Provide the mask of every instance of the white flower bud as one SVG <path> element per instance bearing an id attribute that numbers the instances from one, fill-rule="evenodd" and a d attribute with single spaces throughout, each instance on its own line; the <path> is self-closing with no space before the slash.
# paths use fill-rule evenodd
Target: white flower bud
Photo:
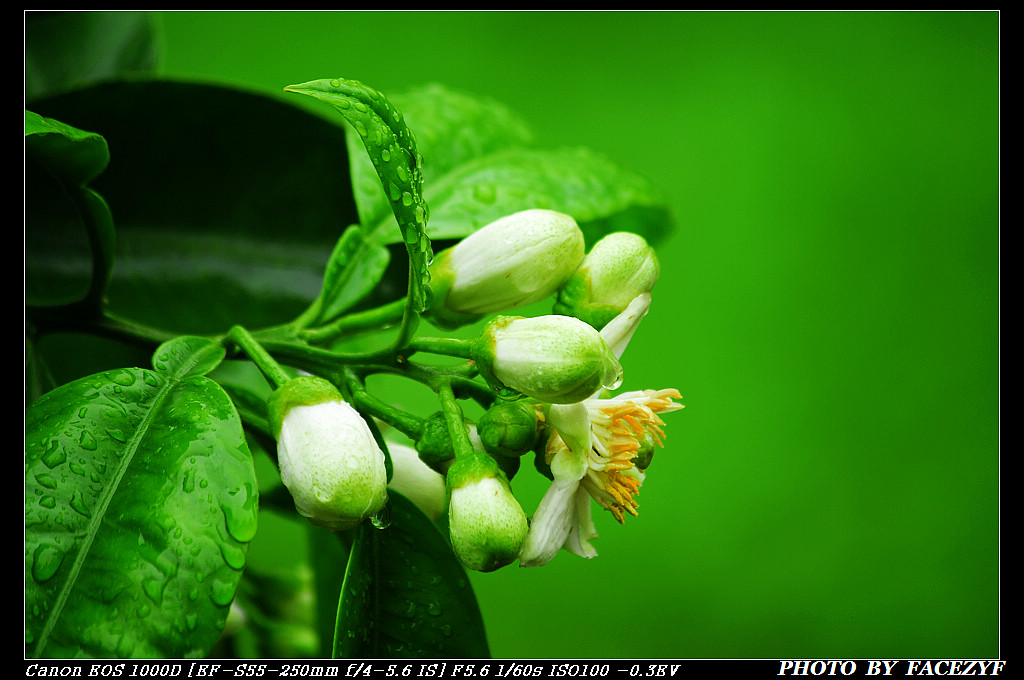
<path id="1" fill-rule="evenodd" d="M 393 466 L 392 480 L 388 483 L 388 488 L 401 494 L 411 501 L 432 521 L 439 519 L 443 512 L 447 501 L 446 494 L 445 478 L 421 460 L 415 449 L 409 446 L 390 442 L 388 446 Z"/>
<path id="2" fill-rule="evenodd" d="M 507 478 L 486 453 L 457 459 L 448 472 L 447 482 L 450 490 L 449 513 L 449 530 L 453 550 L 463 565 L 474 570 L 486 572 L 495 570 L 512 562 L 517 558 L 528 533 L 528 522 L 524 511 L 512 493 Z"/>
<path id="3" fill-rule="evenodd" d="M 271 396 L 268 406 L 278 443 L 278 462 L 282 480 L 292 495 L 297 511 L 316 525 L 335 531 L 351 528 L 383 508 L 387 500 L 385 458 L 366 422 L 354 408 L 342 399 L 335 387 L 325 380 L 311 376 L 301 376 L 277 389 Z"/>
<path id="4" fill-rule="evenodd" d="M 485 226 L 436 256 L 431 268 L 431 284 L 434 294 L 434 305 L 431 310 L 432 319 L 442 327 L 451 328 L 475 321 L 487 314 L 510 310 L 542 300 L 556 293 L 566 282 L 583 259 L 585 244 L 583 235 L 573 218 L 565 214 L 549 210 L 535 209 L 519 212 L 503 217 Z"/>
<path id="5" fill-rule="evenodd" d="M 586 323 L 572 317 L 557 315 L 546 315 L 532 318 L 514 317 L 498 317 L 489 324 L 474 345 L 473 356 L 483 375 L 494 384 L 548 403 L 574 403 L 588 398 L 603 387 L 615 389 L 622 381 L 622 366 L 600 333 Z"/>
<path id="6" fill-rule="evenodd" d="M 554 311 L 579 318 L 600 329 L 613 318 L 625 310 L 633 299 L 652 290 L 660 275 L 660 266 L 655 252 L 640 235 L 629 232 L 616 232 L 607 235 L 597 242 L 560 292 Z"/>

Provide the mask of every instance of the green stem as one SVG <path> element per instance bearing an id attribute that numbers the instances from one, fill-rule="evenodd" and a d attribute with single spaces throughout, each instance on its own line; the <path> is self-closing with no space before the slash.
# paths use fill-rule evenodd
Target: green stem
<path id="1" fill-rule="evenodd" d="M 437 386 L 437 391 L 441 402 L 442 410 L 446 422 L 456 458 L 462 458 L 467 456 L 474 455 L 474 450 L 470 441 L 463 413 L 452 390 L 451 383 L 447 380 L 440 380 Z"/>
<path id="2" fill-rule="evenodd" d="M 328 324 L 318 328 L 304 330 L 300 332 L 301 338 L 311 344 L 322 344 L 338 338 L 346 334 L 375 329 L 382 329 L 391 327 L 402 322 L 406 306 L 406 298 L 401 298 L 375 308 L 349 314 L 339 318 Z"/>
<path id="3" fill-rule="evenodd" d="M 423 424 L 421 419 L 382 401 L 367 392 L 362 382 L 354 370 L 347 367 L 344 372 L 344 378 L 347 390 L 352 401 L 359 411 L 375 417 L 387 423 L 413 440 L 418 440 L 422 432 Z"/>
<path id="4" fill-rule="evenodd" d="M 229 332 L 228 337 L 239 346 L 242 350 L 253 362 L 270 382 L 276 387 L 280 387 L 292 379 L 257 340 L 245 328 L 235 325 Z"/>
<path id="5" fill-rule="evenodd" d="M 420 319 L 420 314 L 414 303 L 415 297 L 414 293 L 418 288 L 416 282 L 416 275 L 412 257 L 410 253 L 408 283 L 408 289 L 403 308 L 403 313 L 401 325 L 398 336 L 392 345 L 392 349 L 396 355 L 404 352 L 406 347 L 413 337 L 418 327 Z"/>
<path id="6" fill-rule="evenodd" d="M 406 350 L 409 355 L 421 351 L 430 353 L 469 359 L 474 341 L 454 338 L 429 338 L 421 337 L 412 339 L 407 343 Z"/>
<path id="7" fill-rule="evenodd" d="M 85 305 L 100 313 L 104 305 L 104 297 L 109 284 L 114 264 L 115 230 L 110 210 L 105 201 L 99 194 L 87 187 L 82 187 L 75 191 L 70 191 L 76 208 L 84 223 L 90 244 L 92 260 L 92 274 L 89 291 L 83 301 Z"/>
<path id="8" fill-rule="evenodd" d="M 151 349 L 168 340 L 175 338 L 178 334 L 150 327 L 108 313 L 98 313 L 94 305 L 84 300 L 70 304 L 50 307 L 34 306 L 25 308 L 26 320 L 37 336 L 60 333 L 83 333 L 95 335 L 146 349 Z"/>

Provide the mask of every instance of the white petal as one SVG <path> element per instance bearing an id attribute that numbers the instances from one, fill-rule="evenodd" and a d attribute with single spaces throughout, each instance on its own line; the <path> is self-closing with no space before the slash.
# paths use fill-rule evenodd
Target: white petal
<path id="1" fill-rule="evenodd" d="M 552 404 L 549 413 L 549 422 L 557 430 L 558 435 L 569 450 L 558 453 L 551 462 L 551 470 L 556 481 L 580 480 L 587 470 L 587 458 L 592 445 L 591 440 L 591 421 L 586 402 L 578 402 L 573 404 Z"/>
<path id="2" fill-rule="evenodd" d="M 643 293 L 634 298 L 626 308 L 599 332 L 617 358 L 621 358 L 631 338 L 648 311 L 651 300 L 651 293 Z"/>
<path id="3" fill-rule="evenodd" d="M 412 447 L 397 443 L 389 443 L 388 447 L 390 452 L 393 465 L 393 476 L 387 487 L 401 493 L 423 511 L 432 521 L 436 521 L 443 513 L 447 502 L 445 481 L 444 477 L 425 464 Z"/>
<path id="4" fill-rule="evenodd" d="M 592 520 L 592 509 L 590 495 L 580 488 L 575 495 L 574 504 L 574 518 L 573 527 L 569 534 L 563 547 L 567 550 L 582 557 L 589 558 L 594 558 L 598 554 L 589 541 L 598 537 L 597 532 Z"/>
<path id="5" fill-rule="evenodd" d="M 561 483 L 556 481 L 550 485 L 531 521 L 529 532 L 520 555 L 521 567 L 541 566 L 551 560 L 561 549 L 565 543 L 573 526 L 576 513 L 575 500 L 579 486 L 579 481 Z"/>

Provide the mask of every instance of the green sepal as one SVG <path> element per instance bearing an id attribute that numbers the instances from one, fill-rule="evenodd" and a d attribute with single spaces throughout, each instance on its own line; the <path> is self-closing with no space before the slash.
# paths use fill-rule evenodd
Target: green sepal
<path id="1" fill-rule="evenodd" d="M 495 356 L 495 341 L 492 331 L 505 326 L 516 320 L 525 317 L 504 315 L 496 317 L 489 322 L 482 333 L 471 343 L 470 356 L 478 370 L 479 374 L 490 387 L 503 399 L 517 399 L 523 396 L 518 392 L 508 387 L 494 375 L 493 367 Z"/>
<path id="2" fill-rule="evenodd" d="M 268 421 L 275 439 L 279 437 L 282 423 L 289 409 L 295 406 L 308 406 L 333 401 L 342 401 L 343 399 L 338 389 L 327 380 L 316 376 L 303 375 L 295 378 L 276 389 L 268 399 Z"/>
<path id="3" fill-rule="evenodd" d="M 592 296 L 590 277 L 577 274 L 569 280 L 560 292 L 552 308 L 553 313 L 577 318 L 598 330 L 600 330 L 619 314 L 622 310 L 611 305 L 588 302 Z"/>
<path id="4" fill-rule="evenodd" d="M 509 479 L 493 457 L 483 452 L 474 452 L 474 454 L 458 458 L 449 469 L 446 478 L 449 492 L 471 483 L 488 478 L 497 478 L 507 484 Z"/>
<path id="5" fill-rule="evenodd" d="M 481 315 L 464 314 L 451 310 L 446 304 L 450 289 L 454 282 L 454 274 L 450 266 L 451 247 L 438 254 L 430 268 L 431 305 L 423 314 L 432 324 L 444 330 L 452 330 L 480 321 Z"/>

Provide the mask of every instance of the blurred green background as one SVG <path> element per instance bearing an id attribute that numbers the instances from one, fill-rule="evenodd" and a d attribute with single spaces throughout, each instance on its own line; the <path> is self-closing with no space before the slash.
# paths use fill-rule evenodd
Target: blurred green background
<path id="1" fill-rule="evenodd" d="M 621 525 L 595 508 L 599 556 L 590 562 L 564 552 L 544 568 L 472 574 L 494 656 L 506 658 L 995 657 L 999 652 L 999 20 L 992 12 L 161 12 L 161 72 L 277 92 L 287 85 L 330 76 L 357 79 L 387 94 L 432 81 L 503 101 L 533 125 L 541 146 L 586 145 L 656 182 L 678 217 L 677 231 L 659 252 L 663 269 L 650 314 L 624 357 L 627 389 L 677 387 L 687 408 L 667 416 L 668 446 L 658 453 L 640 495 L 640 516 Z M 520 474 L 514 483 L 530 513 L 545 488 L 537 476 Z"/>

